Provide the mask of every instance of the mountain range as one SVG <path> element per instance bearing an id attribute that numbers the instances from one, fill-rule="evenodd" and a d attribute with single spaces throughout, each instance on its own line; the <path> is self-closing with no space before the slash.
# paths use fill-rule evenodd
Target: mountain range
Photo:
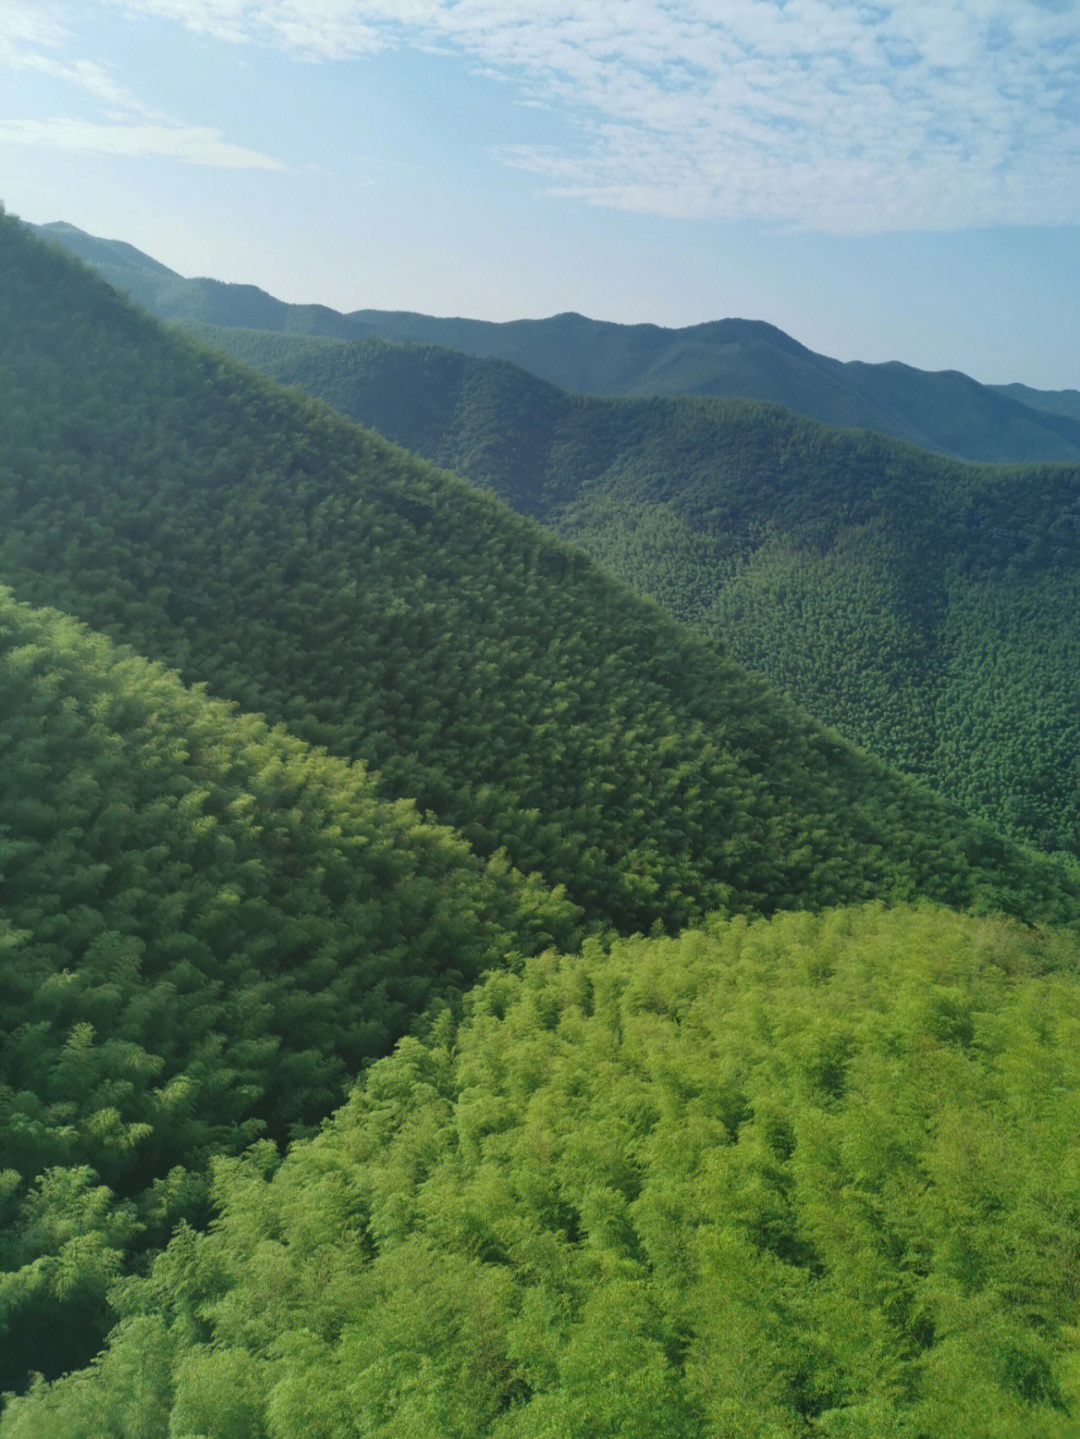
<path id="1" fill-rule="evenodd" d="M 14 220 L 0 214 L 0 649 L 0 1281 L 5 1439 L 276 1439 L 400 1434 L 507 1439 L 827 1433 L 1065 1439 L 1080 1409 L 1073 1323 L 1080 1258 L 1080 1180 L 1072 1158 L 1080 1080 L 1080 866 L 1027 848 L 848 742 L 594 561 L 500 499 L 149 316 Z M 980 509 L 999 504 L 1016 575 L 1066 546 L 1068 522 L 1015 539 L 1011 472 L 948 468 L 888 441 L 848 435 L 846 505 L 857 536 L 876 526 L 859 507 L 871 459 L 896 488 L 911 471 L 916 508 L 943 486 L 998 561 Z M 767 404 L 682 400 L 669 414 L 673 435 L 717 410 L 802 464 L 821 428 Z M 745 482 L 719 497 L 729 531 L 766 476 L 744 434 Z M 772 510 L 814 533 L 814 507 L 774 475 Z M 600 450 L 650 400 L 595 413 Z M 382 345 L 445 367 L 462 357 Z M 1029 474 L 1068 491 L 1070 468 Z"/>
<path id="2" fill-rule="evenodd" d="M 1075 461 L 1080 459 L 1080 392 L 1043 392 L 1022 386 L 986 386 L 956 371 L 926 372 L 901 364 L 844 363 L 815 353 L 773 326 L 758 321 L 727 319 L 676 330 L 653 325 L 618 325 L 570 313 L 543 319 L 498 323 L 371 310 L 343 314 L 322 306 L 285 304 L 253 286 L 184 278 L 123 242 L 97 239 L 61 222 L 38 227 L 38 232 L 59 242 L 155 314 L 167 319 L 352 340 L 380 338 L 435 345 L 478 357 L 503 359 L 566 390 L 597 395 L 649 396 L 714 395 L 769 400 L 831 425 L 864 428 L 898 436 L 921 447 L 976 461 Z"/>
<path id="3" fill-rule="evenodd" d="M 978 471 L 874 435 L 825 429 L 768 406 L 693 398 L 612 401 L 567 393 L 510 363 L 423 345 L 184 322 L 187 329 L 212 345 L 330 402 L 342 413 L 492 490 L 596 557 L 609 569 L 718 641 L 732 657 L 768 678 L 825 722 L 1012 835 L 1046 849 L 1080 853 L 1080 654 L 1073 616 L 1080 594 L 1076 538 L 1080 477 L 1077 467 Z M 266 323 L 328 328 L 333 312 L 299 312 L 262 296 L 258 317 Z M 126 267 L 162 268 L 126 248 L 86 239 L 85 248 L 99 262 L 118 251 Z M 259 293 L 217 286 L 217 296 Z M 578 347 L 566 346 L 567 364 L 579 364 Z"/>
<path id="4" fill-rule="evenodd" d="M 825 723 L 1010 833 L 1047 849 L 1080 853 L 1080 654 L 1074 616 L 1080 598 L 1077 534 L 1080 476 L 1077 467 L 971 467 L 868 432 L 834 431 L 759 402 L 694 399 L 608 400 L 569 395 L 504 362 L 382 341 L 342 342 L 243 330 L 188 326 L 212 345 L 330 402 L 342 413 L 499 494 L 516 509 L 546 524 L 788 693 Z"/>

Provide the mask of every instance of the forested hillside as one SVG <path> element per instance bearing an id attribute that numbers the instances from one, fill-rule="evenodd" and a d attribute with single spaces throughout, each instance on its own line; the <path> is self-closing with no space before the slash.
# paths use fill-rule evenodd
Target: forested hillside
<path id="1" fill-rule="evenodd" d="M 648 324 L 625 325 L 596 321 L 575 313 L 502 323 L 371 310 L 342 314 L 322 306 L 285 304 L 253 286 L 182 277 L 121 242 L 98 239 L 63 223 L 35 228 L 96 267 L 108 279 L 163 319 L 357 340 L 377 337 L 449 348 L 472 356 L 505 360 L 567 390 L 600 395 L 649 396 L 714 395 L 768 400 L 829 424 L 860 427 L 894 435 L 922 447 L 978 461 L 1075 461 L 1080 459 L 1080 415 L 1066 397 L 1012 386 L 985 386 L 956 371 L 926 372 L 901 364 L 844 363 L 812 351 L 770 324 L 731 318 L 674 330 Z"/>
<path id="2" fill-rule="evenodd" d="M 215 345 L 330 402 L 343 413 L 487 487 L 589 552 L 614 573 L 719 641 L 731 657 L 765 675 L 818 717 L 1007 832 L 1049 850 L 1080 851 L 1080 468 L 977 468 L 931 456 L 879 436 L 826 429 L 770 406 L 701 400 L 605 401 L 567 394 L 503 362 L 475 360 L 449 351 L 371 341 L 357 345 L 203 326 L 197 332 Z"/>
<path id="3" fill-rule="evenodd" d="M 998 906 L 1028 916 L 1076 918 L 1078 875 L 1010 844 L 840 740 L 572 550 L 469 485 L 433 470 L 299 395 L 286 393 L 165 332 L 79 266 L 6 219 L 0 229 L 0 363 L 10 411 L 0 439 L 0 573 L 28 602 L 52 604 L 312 741 L 377 768 L 383 795 L 414 798 L 486 855 L 505 850 L 513 867 L 565 888 L 588 917 L 629 929 L 679 924 L 713 909 L 763 910 L 920 895 L 962 906 Z"/>
<path id="4" fill-rule="evenodd" d="M 489 494 L 144 316 L 88 271 L 0 215 L 0 583 L 0 770 L 0 1362 L 2 1439 L 563 1439 L 878 1434 L 896 1439 L 1067 1439 L 1080 1404 L 1074 1332 L 1080 1190 L 1073 1145 L 1080 1074 L 1080 871 L 1002 837 L 842 739 L 582 554 Z M 487 423 L 496 409 L 547 479 L 515 496 L 602 547 L 590 505 L 622 516 L 605 541 L 630 547 L 640 474 L 697 544 L 724 543 L 732 574 L 793 532 L 833 559 L 908 485 L 898 521 L 934 507 L 941 470 L 905 449 L 847 436 L 883 459 L 879 493 L 866 489 L 867 451 L 827 449 L 822 474 L 844 509 L 826 523 L 770 444 L 797 469 L 819 428 L 763 406 L 573 401 L 553 388 L 509 425 L 520 371 L 482 366 L 468 404 L 448 381 L 462 358 L 423 350 L 430 440 L 473 451 L 489 486 L 505 458 Z M 950 469 L 990 573 L 1002 544 L 1019 582 L 1068 546 L 1073 472 L 1050 472 L 1062 523 L 1015 540 L 1008 493 L 974 470 Z M 682 512 L 662 486 L 667 457 L 724 415 L 732 481 L 688 488 Z M 382 345 L 357 351 L 394 404 L 416 355 Z"/>
<path id="5" fill-rule="evenodd" d="M 11 1404 L 0 1425 L 3 1439 L 204 1435 L 222 1438 L 596 1439 L 759 1439 L 855 1436 L 879 1439 L 1068 1439 L 1080 1408 L 1075 1322 L 1080 1268 L 1080 1179 L 1074 1135 L 1080 1088 L 1080 995 L 1075 941 L 939 911 L 867 908 L 746 923 L 742 917 L 673 939 L 629 940 L 492 976 L 470 996 L 460 1028 L 449 1015 L 376 1066 L 323 1133 L 280 1158 L 268 1144 L 214 1166 L 218 1224 L 202 1235 L 181 1231 L 147 1276 L 117 1287 L 123 1318 L 100 1365 Z"/>
<path id="6" fill-rule="evenodd" d="M 281 729 L 182 687 L 176 677 L 53 612 L 31 610 L 0 590 L 0 1171 L 0 1387 L 91 1357 L 104 1335 L 106 1288 L 146 1246 L 162 1242 L 178 1220 L 204 1217 L 208 1158 L 267 1136 L 279 1141 L 318 1123 L 339 1101 L 364 1062 L 387 1052 L 433 997 L 456 994 L 510 954 L 575 940 L 573 907 L 495 860 L 483 863 L 451 832 L 423 822 L 411 803 L 380 799 L 364 769 L 313 751 Z"/>
<path id="7" fill-rule="evenodd" d="M 1080 421 L 1080 391 L 1074 390 L 1041 391 L 1022 384 L 1013 383 L 993 387 L 1000 392 L 1032 408 L 1067 417 Z"/>
<path id="8" fill-rule="evenodd" d="M 756 320 L 726 319 L 674 330 L 652 325 L 624 325 L 596 321 L 575 313 L 499 324 L 361 309 L 349 317 L 384 338 L 453 349 L 469 355 L 508 361 L 566 390 L 596 395 L 637 397 L 718 396 L 770 401 L 827 424 L 869 429 L 898 437 L 921 447 L 977 461 L 1059 461 L 1080 459 L 1080 422 L 1067 410 L 1037 407 L 955 371 L 927 372 L 896 362 L 877 364 L 843 362 L 815 353 L 774 326 Z M 217 318 L 208 309 L 186 317 L 212 323 L 245 323 Z"/>

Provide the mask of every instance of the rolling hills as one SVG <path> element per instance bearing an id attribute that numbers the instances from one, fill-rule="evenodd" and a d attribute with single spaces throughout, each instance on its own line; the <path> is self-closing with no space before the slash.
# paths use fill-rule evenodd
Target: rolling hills
<path id="1" fill-rule="evenodd" d="M 827 724 L 1006 832 L 1041 848 L 1080 854 L 1080 639 L 1074 619 L 1080 603 L 1076 470 L 973 471 L 879 440 L 819 429 L 776 411 L 700 400 L 605 401 L 566 393 L 505 362 L 372 338 L 375 329 L 497 352 L 587 385 L 629 388 L 666 332 L 594 326 L 578 317 L 504 327 L 410 317 L 337 316 L 331 311 L 286 306 L 250 288 L 181 280 L 123 246 L 64 231 L 62 236 L 106 274 L 216 346 L 331 403 L 344 414 L 490 489 L 598 559 L 621 578 L 722 643 L 730 656 L 770 680 Z M 922 375 L 911 394 L 920 414 L 964 415 L 966 401 Z M 765 326 L 743 326 L 755 345 L 779 347 L 788 362 L 811 353 Z M 795 388 L 764 381 L 770 366 L 763 359 L 749 388 L 813 411 Z M 988 389 L 970 419 L 984 439 L 981 453 L 1009 453 L 987 439 L 997 426 Z M 873 425 L 862 409 L 834 407 L 821 412 Z M 1068 419 L 1070 391 L 1040 400 Z M 227 317 L 228 326 L 197 323 L 197 315 Z M 132 276 L 146 271 L 150 288 L 140 291 Z"/>
<path id="2" fill-rule="evenodd" d="M 200 279 L 187 280 L 121 242 L 100 240 L 63 223 L 37 229 L 100 270 L 104 277 L 164 319 L 358 340 L 378 337 L 443 347 L 478 357 L 504 359 L 566 390 L 601 395 L 648 396 L 715 395 L 768 400 L 829 424 L 870 429 L 897 436 L 919 446 L 976 461 L 1075 461 L 1080 459 L 1080 414 L 1059 395 L 982 385 L 958 372 L 925 372 L 900 364 L 844 363 L 816 353 L 764 322 L 726 319 L 675 331 L 652 325 L 618 325 L 573 314 L 501 323 L 368 310 L 342 314 L 323 307 L 284 304 L 254 287 Z"/>
<path id="3" fill-rule="evenodd" d="M 0 582 L 0 1174 L 0 1310 L 7 1384 L 43 1372 L 0 1413 L 2 1439 L 290 1439 L 293 1435 L 542 1436 L 871 1433 L 937 1439 L 1065 1435 L 1080 1396 L 1069 1326 L 1076 1281 L 1074 1132 L 1080 870 L 1014 843 L 851 745 L 568 545 L 492 496 L 145 317 L 98 279 L 0 214 Z"/>
<path id="4" fill-rule="evenodd" d="M 194 327 L 208 342 L 331 403 L 344 414 L 485 486 L 600 560 L 609 570 L 717 640 L 731 657 L 762 674 L 829 725 L 1009 833 L 1048 850 L 1080 851 L 1080 471 L 1075 467 L 972 467 L 921 452 L 882 436 L 830 430 L 773 407 L 747 402 L 695 400 L 607 401 L 565 393 L 504 362 L 373 340 L 355 344 L 237 329 Z"/>
<path id="5" fill-rule="evenodd" d="M 438 472 L 320 407 L 170 336 L 81 268 L 8 222 L 3 226 L 2 381 L 13 402 L 0 444 L 0 575 L 24 601 L 54 606 L 333 752 L 372 765 L 385 795 L 410 798 L 456 829 L 484 856 L 504 849 L 513 867 L 565 888 L 589 916 L 624 929 L 675 926 L 715 908 L 768 909 L 920 894 L 964 906 L 990 902 L 1033 915 L 1072 912 L 1076 880 L 963 818 L 929 793 L 849 746 L 570 549 L 468 484 Z"/>
<path id="6" fill-rule="evenodd" d="M 1080 391 L 1072 390 L 1040 391 L 1021 384 L 1014 383 L 1006 385 L 995 386 L 1000 392 L 1033 408 L 1045 410 L 1046 412 L 1080 420 Z"/>

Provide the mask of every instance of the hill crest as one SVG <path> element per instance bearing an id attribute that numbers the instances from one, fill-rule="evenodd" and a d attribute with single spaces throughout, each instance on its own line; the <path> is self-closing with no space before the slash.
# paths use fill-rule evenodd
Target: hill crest
<path id="1" fill-rule="evenodd" d="M 824 423 L 886 432 L 924 448 L 975 461 L 1064 462 L 1080 460 L 1080 418 L 1051 394 L 1036 408 L 1034 390 L 1019 398 L 1006 387 L 986 386 L 957 371 L 925 372 L 900 363 L 843 362 L 816 353 L 766 321 L 719 319 L 680 329 L 591 320 L 573 311 L 542 319 L 493 322 L 364 309 L 345 314 L 317 305 L 289 305 L 253 287 L 151 272 L 141 261 L 122 274 L 119 242 L 100 242 L 68 225 L 33 227 L 102 271 L 105 277 L 162 318 L 358 340 L 377 337 L 438 345 L 474 356 L 504 359 L 566 390 L 597 395 L 652 396 L 709 395 L 771 400 Z"/>

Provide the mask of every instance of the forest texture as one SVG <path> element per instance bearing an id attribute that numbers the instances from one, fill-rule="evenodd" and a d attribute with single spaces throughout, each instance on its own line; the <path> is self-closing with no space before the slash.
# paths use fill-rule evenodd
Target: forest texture
<path id="1" fill-rule="evenodd" d="M 280 1156 L 266 1143 L 213 1167 L 218 1221 L 208 1234 L 180 1231 L 146 1277 L 117 1286 L 121 1320 L 100 1363 L 12 1403 L 0 1425 L 4 1439 L 83 1434 L 180 1434 L 277 1439 L 399 1435 L 544 1439 L 868 1435 L 892 1439 L 1066 1439 L 1080 1400 L 1075 1334 L 1080 1177 L 1075 1160 L 1080 1008 L 1075 945 L 996 921 L 973 921 L 944 911 L 867 908 L 746 923 L 741 917 L 674 940 L 629 940 L 495 975 L 470 995 L 460 1027 L 447 1016 L 378 1065 L 322 1134 Z"/>
<path id="2" fill-rule="evenodd" d="M 10 222 L 4 229 L 3 380 L 13 408 L 0 440 L 0 571 L 21 601 L 53 606 L 341 757 L 370 765 L 385 796 L 414 799 L 486 856 L 505 851 L 512 867 L 565 889 L 589 917 L 626 930 L 674 927 L 717 909 L 766 910 L 918 895 L 1047 919 L 1074 916 L 1077 874 L 1009 842 L 843 740 L 535 524 L 329 411 L 169 335 L 65 257 L 42 248 Z"/>
<path id="3" fill-rule="evenodd" d="M 380 341 L 356 345 L 224 328 L 198 329 L 209 342 L 310 393 L 438 463 L 470 477 L 598 559 L 606 569 L 711 637 L 731 657 L 781 688 L 822 721 L 1004 831 L 1046 850 L 1080 854 L 1080 649 L 1074 617 L 1080 608 L 1080 469 L 1075 466 L 969 466 L 933 456 L 872 433 L 829 430 L 774 407 L 748 402 L 695 400 L 605 401 L 563 393 L 506 364 Z"/>
<path id="4" fill-rule="evenodd" d="M 1000 835 L 849 744 L 529 519 L 309 401 L 163 330 L 86 272 L 0 216 L 0 380 L 11 403 L 0 443 L 0 767 L 0 1328 L 5 1366 L 2 1439 L 343 1439 L 347 1436 L 761 1435 L 1066 1436 L 1077 1416 L 1075 1115 L 1080 872 Z"/>

